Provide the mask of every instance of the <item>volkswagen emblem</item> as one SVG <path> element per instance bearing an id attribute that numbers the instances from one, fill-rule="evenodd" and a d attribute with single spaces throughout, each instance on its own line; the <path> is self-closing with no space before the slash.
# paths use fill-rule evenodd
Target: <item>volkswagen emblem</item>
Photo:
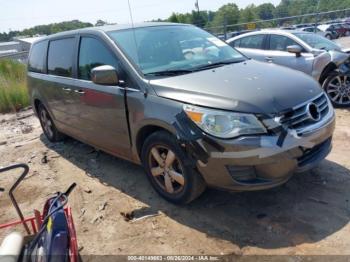
<path id="1" fill-rule="evenodd" d="M 321 112 L 320 114 L 318 106 L 314 103 L 309 103 L 307 106 L 307 113 L 310 119 L 316 122 L 317 120 L 318 122 L 321 118 Z"/>

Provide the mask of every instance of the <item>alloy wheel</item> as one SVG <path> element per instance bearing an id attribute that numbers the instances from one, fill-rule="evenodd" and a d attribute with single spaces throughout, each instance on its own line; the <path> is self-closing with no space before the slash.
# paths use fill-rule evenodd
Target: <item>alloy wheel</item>
<path id="1" fill-rule="evenodd" d="M 46 110 L 42 109 L 44 110 L 41 110 L 40 117 L 42 124 L 44 130 L 47 136 L 51 138 L 54 136 L 53 128 L 53 124 L 50 117 L 49 116 Z"/>
<path id="2" fill-rule="evenodd" d="M 335 104 L 342 105 L 350 105 L 350 78 L 347 76 L 342 76 L 338 75 L 336 76 L 335 76 L 330 80 L 326 91 L 329 97 Z"/>
<path id="3" fill-rule="evenodd" d="M 184 188 L 185 184 L 184 170 L 180 162 L 173 151 L 172 151 L 167 147 L 162 145 L 159 145 L 152 147 L 149 156 L 149 164 L 152 176 L 160 188 L 169 194 L 177 194 L 181 192 Z"/>

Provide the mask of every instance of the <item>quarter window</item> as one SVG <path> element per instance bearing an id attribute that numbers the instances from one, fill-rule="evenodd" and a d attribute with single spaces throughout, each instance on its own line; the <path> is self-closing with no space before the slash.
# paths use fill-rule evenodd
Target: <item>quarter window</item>
<path id="1" fill-rule="evenodd" d="M 33 46 L 30 53 L 28 68 L 29 71 L 39 73 L 45 73 L 45 67 L 44 69 L 45 60 L 47 49 L 47 43 L 48 42 L 44 41 L 33 45 Z"/>
<path id="2" fill-rule="evenodd" d="M 117 68 L 119 62 L 115 58 L 113 54 L 98 40 L 94 38 L 90 37 L 82 37 L 80 45 L 79 58 L 79 70 L 78 75 L 80 79 L 91 80 L 91 70 L 96 67 L 103 65 L 109 65 Z"/>
<path id="3" fill-rule="evenodd" d="M 63 39 L 50 41 L 48 59 L 48 73 L 54 75 L 69 77 L 72 77 L 73 60 L 74 54 L 74 50 L 75 38 L 67 38 Z"/>
<path id="4" fill-rule="evenodd" d="M 240 39 L 239 47 L 242 48 L 259 49 L 263 49 L 263 44 L 265 35 L 253 35 L 255 36 L 250 36 Z M 238 47 L 237 45 L 236 47 Z"/>
<path id="5" fill-rule="evenodd" d="M 271 50 L 280 51 L 287 51 L 287 47 L 293 45 L 299 45 L 299 44 L 290 38 L 285 36 L 277 35 L 271 35 L 270 38 L 270 45 L 269 49 Z"/>

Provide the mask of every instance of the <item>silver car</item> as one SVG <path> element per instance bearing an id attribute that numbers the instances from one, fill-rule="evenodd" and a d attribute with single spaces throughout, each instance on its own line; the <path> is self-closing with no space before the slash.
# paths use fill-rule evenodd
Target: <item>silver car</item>
<path id="1" fill-rule="evenodd" d="M 335 106 L 350 106 L 350 79 L 345 75 L 339 75 L 338 68 L 348 61 L 349 55 L 335 43 L 321 36 L 314 33 L 299 31 L 265 30 L 246 34 L 232 38 L 227 41 L 231 46 L 237 49 L 248 57 L 257 60 L 284 66 L 301 71 L 311 76 L 321 84 Z"/>
<path id="2" fill-rule="evenodd" d="M 296 30 L 306 32 L 315 33 L 324 37 L 325 37 L 330 40 L 334 39 L 333 35 L 331 31 L 323 31 L 318 28 L 313 26 L 308 26 L 310 27 L 299 28 Z"/>

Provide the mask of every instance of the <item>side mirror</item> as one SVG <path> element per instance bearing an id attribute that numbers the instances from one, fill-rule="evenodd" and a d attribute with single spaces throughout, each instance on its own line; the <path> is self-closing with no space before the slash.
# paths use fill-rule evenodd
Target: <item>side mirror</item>
<path id="1" fill-rule="evenodd" d="M 91 72 L 91 79 L 93 83 L 101 85 L 117 85 L 119 84 L 119 80 L 118 76 L 117 71 L 113 66 L 107 65 L 102 65 L 104 66 L 99 66 L 92 69 Z"/>
<path id="2" fill-rule="evenodd" d="M 302 47 L 298 45 L 292 45 L 287 47 L 287 51 L 290 53 L 292 53 L 296 54 L 297 57 L 300 57 L 302 52 Z"/>

